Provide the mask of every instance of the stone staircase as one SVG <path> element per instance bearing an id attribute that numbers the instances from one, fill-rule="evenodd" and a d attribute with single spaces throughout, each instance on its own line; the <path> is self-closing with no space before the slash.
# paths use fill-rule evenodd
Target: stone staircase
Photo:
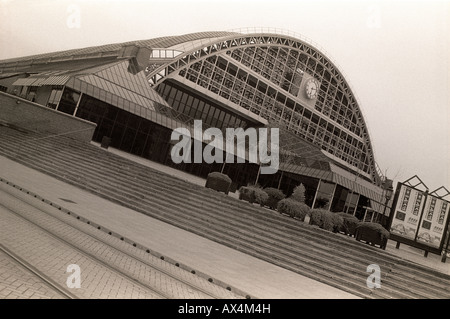
<path id="1" fill-rule="evenodd" d="M 450 276 L 418 264 L 397 257 L 383 250 L 357 241 L 342 234 L 331 233 L 269 210 L 176 178 L 116 155 L 90 144 L 81 143 L 62 136 L 47 138 L 31 132 L 0 126 L 0 154 L 20 163 L 122 205 L 250 255 L 364 298 L 450 298 Z M 365 283 L 370 274 L 366 270 L 369 264 L 378 264 L 381 270 L 381 289 L 369 289 Z"/>

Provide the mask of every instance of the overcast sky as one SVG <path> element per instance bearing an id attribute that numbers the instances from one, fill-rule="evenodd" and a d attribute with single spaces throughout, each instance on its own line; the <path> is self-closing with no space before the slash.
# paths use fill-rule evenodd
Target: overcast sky
<path id="1" fill-rule="evenodd" d="M 381 169 L 397 181 L 403 181 L 417 174 L 431 191 L 443 186 L 450 190 L 450 44 L 450 1 L 359 1 L 293 1 L 277 0 L 203 1 L 97 0 L 93 1 L 29 0 L 0 0 L 0 59 L 112 43 L 205 31 L 215 31 L 251 27 L 278 28 L 298 34 L 312 40 L 318 49 L 335 62 L 352 86 L 353 93 L 357 96 L 370 134 L 376 160 Z"/>

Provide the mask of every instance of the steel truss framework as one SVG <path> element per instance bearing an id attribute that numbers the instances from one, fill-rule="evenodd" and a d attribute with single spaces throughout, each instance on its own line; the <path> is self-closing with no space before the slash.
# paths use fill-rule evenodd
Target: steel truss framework
<path id="1" fill-rule="evenodd" d="M 253 34 L 228 36 L 197 47 L 165 61 L 150 59 L 150 65 L 155 64 L 147 69 L 148 79 L 151 85 L 156 86 L 167 79 L 183 77 L 208 89 L 211 93 L 226 99 L 290 131 L 320 147 L 357 172 L 365 172 L 374 184 L 379 184 L 381 180 L 374 158 L 373 151 L 365 122 L 355 97 L 344 78 L 332 62 L 312 46 L 292 37 L 269 34 Z M 315 78 L 322 84 L 314 107 L 308 107 L 296 97 L 299 87 L 299 81 L 296 77 L 301 76 L 305 72 Z M 231 72 L 227 65 L 233 65 Z M 264 93 L 259 87 L 266 87 Z"/>

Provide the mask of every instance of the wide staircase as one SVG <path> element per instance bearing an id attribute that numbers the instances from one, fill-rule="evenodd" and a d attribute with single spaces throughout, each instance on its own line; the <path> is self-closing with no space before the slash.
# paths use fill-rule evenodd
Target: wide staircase
<path id="1" fill-rule="evenodd" d="M 385 251 L 358 241 L 342 234 L 332 233 L 266 209 L 185 181 L 111 153 L 91 144 L 81 143 L 62 136 L 46 137 L 38 134 L 0 125 L 0 154 L 20 163 L 134 210 L 284 268 L 364 298 L 450 298 L 450 276 L 393 255 Z M 367 270 L 369 264 L 378 264 L 381 270 L 381 289 L 371 289 L 367 287 L 367 279 L 370 274 Z"/>

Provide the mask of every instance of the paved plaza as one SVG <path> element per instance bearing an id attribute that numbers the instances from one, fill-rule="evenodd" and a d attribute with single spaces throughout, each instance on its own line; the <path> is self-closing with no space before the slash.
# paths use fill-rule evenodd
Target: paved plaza
<path id="1" fill-rule="evenodd" d="M 2 177 L 54 203 L 115 232 L 181 264 L 188 265 L 196 270 L 197 274 L 204 274 L 243 292 L 254 298 L 285 299 L 321 298 L 353 299 L 357 297 L 333 287 L 321 283 L 229 248 L 209 240 L 118 205 L 19 164 L 0 156 L 0 164 L 2 168 Z"/>

